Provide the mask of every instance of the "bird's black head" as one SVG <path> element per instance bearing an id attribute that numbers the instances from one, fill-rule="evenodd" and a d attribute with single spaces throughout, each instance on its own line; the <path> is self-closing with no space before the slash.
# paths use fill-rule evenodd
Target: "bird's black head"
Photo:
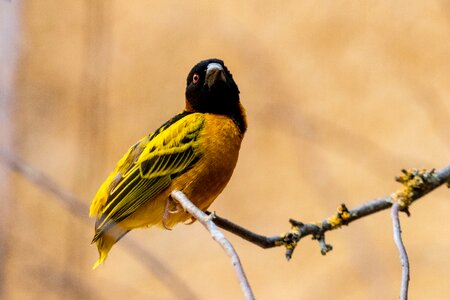
<path id="1" fill-rule="evenodd" d="M 245 132 L 245 114 L 240 104 L 239 95 L 239 90 L 231 74 L 222 60 L 216 59 L 209 59 L 200 62 L 194 66 L 187 77 L 186 98 L 186 110 L 190 111 L 228 115 L 235 121 L 241 130 L 241 132 Z"/>

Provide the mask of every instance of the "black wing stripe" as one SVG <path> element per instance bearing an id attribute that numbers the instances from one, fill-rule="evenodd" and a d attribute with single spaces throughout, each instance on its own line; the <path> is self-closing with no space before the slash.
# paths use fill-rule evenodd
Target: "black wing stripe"
<path id="1" fill-rule="evenodd" d="M 116 187 L 114 192 L 110 196 L 109 202 L 106 207 L 105 211 L 103 212 L 101 220 L 99 220 L 101 224 L 103 219 L 107 217 L 114 209 L 119 202 L 129 193 L 136 188 L 135 182 L 140 179 L 139 174 L 139 170 L 137 167 L 133 172 L 133 173 L 127 176 L 126 180 L 122 181 Z"/>
<path id="2" fill-rule="evenodd" d="M 126 218 L 134 212 L 138 208 L 148 200 L 169 186 L 171 181 L 169 176 L 165 176 L 149 179 L 143 179 L 133 188 L 131 193 L 124 196 L 126 197 L 114 199 L 117 201 L 124 201 L 126 204 L 116 211 L 113 210 L 109 215 L 103 215 L 102 222 L 97 226 L 96 234 L 93 240 L 94 242 L 107 230 L 116 223 L 118 223 Z M 128 199 L 133 199 L 133 201 L 129 201 Z"/>
<path id="3" fill-rule="evenodd" d="M 150 198 L 161 191 L 165 188 L 170 184 L 170 179 L 162 177 L 158 178 L 148 179 L 141 180 L 145 183 L 137 190 L 135 195 L 131 195 L 128 197 L 135 197 L 133 202 L 128 201 L 129 205 L 125 205 L 111 216 L 111 219 L 115 220 L 115 222 L 119 222 L 126 218 Z"/>
<path id="4" fill-rule="evenodd" d="M 133 201 L 140 202 L 140 199 L 148 193 L 151 193 L 153 189 L 151 188 L 154 183 L 161 178 L 143 179 L 138 176 L 135 177 L 139 179 L 138 183 L 132 188 L 130 192 L 122 197 L 118 197 L 112 201 L 114 201 L 117 203 L 121 202 L 126 204 L 116 211 L 113 208 L 108 216 L 107 214 L 107 218 L 111 218 L 113 221 L 118 222 L 118 216 L 120 216 L 120 213 L 126 211 L 128 207 L 129 207 L 135 204 Z M 126 202 L 128 199 L 134 199 L 136 200 Z M 132 175 L 135 176 L 135 174 Z M 114 207 L 117 208 L 117 206 Z"/>
<path id="5" fill-rule="evenodd" d="M 119 178 L 114 180 L 102 210 L 101 216 L 97 218 L 96 227 L 96 233 L 94 241 L 100 237 L 113 225 L 123 220 L 135 212 L 140 206 L 149 201 L 166 188 L 170 186 L 171 180 L 179 176 L 189 170 L 201 158 L 201 153 L 196 153 L 195 149 L 197 144 L 194 143 L 203 127 L 203 120 L 199 119 L 193 126 L 180 125 L 178 135 L 175 130 L 171 136 L 170 132 L 167 136 L 162 137 L 163 141 L 157 141 L 157 143 L 162 142 L 168 146 L 157 151 L 158 148 L 156 143 L 151 150 L 147 145 L 169 127 L 185 117 L 191 114 L 190 112 L 182 112 L 158 128 L 155 133 L 148 136 L 133 146 L 128 154 L 128 156 L 122 165 L 124 168 L 119 170 Z M 140 161 L 144 152 L 148 158 L 144 161 Z"/>
<path id="6" fill-rule="evenodd" d="M 119 202 L 126 203 L 123 199 L 136 199 L 133 201 L 140 202 L 139 199 L 157 189 L 159 190 L 157 186 L 151 187 L 162 177 L 160 176 L 153 178 L 145 178 L 156 170 L 164 170 L 167 165 L 176 166 L 185 160 L 186 155 L 190 161 L 194 155 L 193 149 L 189 149 L 181 153 L 167 154 L 155 157 L 145 162 L 143 162 L 141 166 L 142 170 L 142 178 L 138 167 L 131 174 L 127 175 L 128 178 L 117 186 L 104 212 L 102 217 L 99 221 L 99 225 L 103 223 L 104 219 L 110 218 L 115 219 L 115 217 L 120 216 L 119 212 L 125 211 L 129 205 L 126 205 L 116 212 L 114 210 Z M 139 195 L 143 192 L 145 195 Z M 166 174 L 160 174 L 163 176 Z"/>
<path id="7" fill-rule="evenodd" d="M 158 178 L 146 179 L 142 179 L 139 175 L 139 169 L 137 168 L 133 173 L 129 175 L 129 178 L 120 185 L 112 196 L 111 200 L 102 216 L 97 223 L 98 224 L 97 229 L 106 226 L 104 225 L 110 222 L 105 220 L 111 219 L 112 223 L 117 222 L 117 218 L 118 212 L 114 210 L 119 206 L 117 204 L 127 199 L 132 199 L 147 189 L 151 192 L 152 191 L 151 186 Z M 123 207 L 117 211 L 123 211 Z M 125 208 L 130 205 L 124 205 Z"/>

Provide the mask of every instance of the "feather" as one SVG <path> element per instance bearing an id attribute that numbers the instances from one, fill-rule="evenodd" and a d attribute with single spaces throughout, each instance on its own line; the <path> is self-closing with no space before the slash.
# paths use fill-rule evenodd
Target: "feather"
<path id="1" fill-rule="evenodd" d="M 144 138 L 131 147 L 102 186 L 93 201 L 90 213 L 97 216 L 96 231 L 93 242 L 97 241 L 101 236 L 113 226 L 129 216 L 145 203 L 151 200 L 163 190 L 168 187 L 173 179 L 190 169 L 201 156 L 198 150 L 198 138 L 204 124 L 204 115 L 199 113 L 190 113 L 184 112 L 179 114 L 159 128 L 155 133 Z"/>

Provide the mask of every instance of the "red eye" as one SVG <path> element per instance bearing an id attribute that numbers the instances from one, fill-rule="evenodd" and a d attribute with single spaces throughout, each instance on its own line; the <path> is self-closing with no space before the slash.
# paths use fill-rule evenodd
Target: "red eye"
<path id="1" fill-rule="evenodd" d="M 192 82 L 195 84 L 198 82 L 200 78 L 198 74 L 194 74 L 193 77 Z"/>

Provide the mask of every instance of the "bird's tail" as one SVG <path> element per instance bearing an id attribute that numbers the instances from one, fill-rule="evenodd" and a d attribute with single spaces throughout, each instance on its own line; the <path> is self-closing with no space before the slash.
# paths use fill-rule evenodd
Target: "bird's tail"
<path id="1" fill-rule="evenodd" d="M 96 269 L 99 265 L 103 263 L 107 257 L 109 252 L 114 244 L 118 241 L 129 231 L 121 227 L 116 225 L 110 229 L 95 238 L 93 242 L 95 242 L 99 253 L 99 257 L 95 264 L 93 265 L 92 269 Z"/>

